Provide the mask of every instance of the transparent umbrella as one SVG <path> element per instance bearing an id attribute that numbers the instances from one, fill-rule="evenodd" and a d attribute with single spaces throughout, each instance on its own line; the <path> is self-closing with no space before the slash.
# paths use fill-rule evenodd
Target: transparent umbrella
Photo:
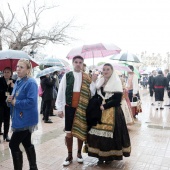
<path id="1" fill-rule="evenodd" d="M 48 74 L 58 71 L 63 71 L 63 68 L 58 66 L 53 66 L 55 67 L 50 67 L 43 70 L 39 72 L 36 76 L 36 78 L 39 78 Z"/>
<path id="2" fill-rule="evenodd" d="M 64 65 L 59 59 L 50 57 L 48 57 L 44 59 L 40 64 L 41 65 L 53 66 L 57 66 L 64 67 Z"/>

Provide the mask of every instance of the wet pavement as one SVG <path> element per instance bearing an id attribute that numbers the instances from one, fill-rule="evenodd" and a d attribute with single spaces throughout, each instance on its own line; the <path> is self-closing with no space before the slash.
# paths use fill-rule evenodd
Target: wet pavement
<path id="1" fill-rule="evenodd" d="M 62 164 L 66 157 L 67 153 L 66 147 L 64 141 L 65 135 L 63 131 L 64 123 L 64 119 L 61 119 L 55 116 L 51 117 L 53 124 L 45 124 L 42 120 L 42 115 L 40 115 L 39 120 L 39 129 L 33 133 L 32 140 L 35 146 L 37 157 L 37 164 L 39 170 L 103 170 L 101 169 L 110 170 L 170 170 L 170 111 L 169 107 L 164 107 L 164 110 L 160 111 L 161 110 L 156 111 L 154 106 L 151 106 L 148 89 L 141 89 L 141 96 L 143 112 L 139 114 L 136 120 L 134 125 L 128 126 L 128 128 L 131 140 L 132 149 L 131 156 L 120 161 L 114 161 L 108 165 L 103 165 L 97 166 L 97 158 L 88 157 L 87 154 L 83 153 L 84 163 L 79 165 L 76 160 L 77 144 L 76 138 L 74 139 L 73 154 L 73 161 L 71 165 L 67 167 L 63 167 Z M 8 143 L 3 141 L 2 135 L 0 138 L 0 170 L 13 170 L 13 164 L 12 159 L 9 148 Z M 23 160 L 23 170 L 28 170 L 29 167 L 25 152 L 21 145 L 21 149 L 23 152 L 24 159 Z M 168 98 L 165 92 L 165 100 L 164 104 L 167 104 Z"/>

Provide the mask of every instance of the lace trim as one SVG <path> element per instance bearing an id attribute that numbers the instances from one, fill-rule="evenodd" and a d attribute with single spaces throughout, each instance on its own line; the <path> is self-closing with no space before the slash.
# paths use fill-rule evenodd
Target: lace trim
<path id="1" fill-rule="evenodd" d="M 105 157 L 112 156 L 122 156 L 124 152 L 126 152 L 130 153 L 131 151 L 131 147 L 130 146 L 126 148 L 122 148 L 122 150 L 114 150 L 106 151 L 102 151 L 99 149 L 91 147 L 88 146 L 88 151 L 92 153 L 99 154 L 97 155 Z"/>
<path id="2" fill-rule="evenodd" d="M 110 132 L 102 130 L 94 129 L 92 128 L 89 132 L 89 134 L 96 135 L 96 136 L 100 136 L 109 138 L 113 138 L 113 132 Z"/>

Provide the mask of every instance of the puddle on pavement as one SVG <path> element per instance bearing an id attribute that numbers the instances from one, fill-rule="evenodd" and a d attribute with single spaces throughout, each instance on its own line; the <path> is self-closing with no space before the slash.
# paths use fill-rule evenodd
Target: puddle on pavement
<path id="1" fill-rule="evenodd" d="M 170 130 L 170 127 L 157 125 L 149 125 L 147 126 L 148 128 L 161 129 L 166 130 Z"/>
<path id="2" fill-rule="evenodd" d="M 150 128 L 159 129 L 163 129 L 163 126 L 155 125 L 149 125 L 146 127 Z"/>
<path id="3" fill-rule="evenodd" d="M 64 134 L 63 129 L 59 128 L 60 129 L 56 129 L 48 132 L 41 135 L 34 136 L 33 143 L 35 145 L 41 144 L 48 141 L 52 139 L 54 139 L 63 134 L 63 132 Z M 0 151 L 0 162 L 4 161 L 10 158 L 10 152 L 8 147 L 7 149 L 5 149 L 2 151 Z M 1 139 L 0 142 L 1 144 Z M 24 153 L 24 150 L 23 151 Z"/>

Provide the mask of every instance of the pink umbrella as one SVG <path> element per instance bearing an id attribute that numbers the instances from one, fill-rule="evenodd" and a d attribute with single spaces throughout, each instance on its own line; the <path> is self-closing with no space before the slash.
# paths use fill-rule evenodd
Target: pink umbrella
<path id="1" fill-rule="evenodd" d="M 80 47 L 72 49 L 68 54 L 67 57 L 68 59 L 72 59 L 74 56 L 79 55 L 83 57 L 85 59 L 89 58 L 93 58 L 93 66 L 94 64 L 94 58 L 103 57 L 104 57 L 114 54 L 119 54 L 121 50 L 121 49 L 113 44 L 111 44 L 97 43 L 99 44 L 84 45 Z"/>
<path id="2" fill-rule="evenodd" d="M 111 63 L 114 69 L 120 71 L 124 71 L 131 72 L 130 68 L 124 65 L 115 63 L 113 63 L 115 64 Z M 101 65 L 96 68 L 99 69 L 101 72 L 103 67 L 104 65 L 104 64 Z"/>

